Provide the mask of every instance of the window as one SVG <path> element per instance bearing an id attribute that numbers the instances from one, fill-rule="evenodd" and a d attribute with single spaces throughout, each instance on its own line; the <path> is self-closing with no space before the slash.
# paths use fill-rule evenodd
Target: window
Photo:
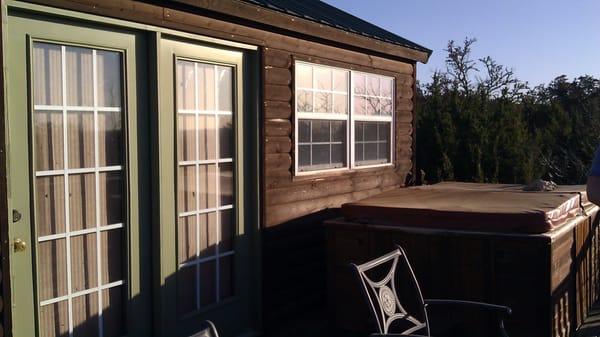
<path id="1" fill-rule="evenodd" d="M 349 77 L 349 71 L 335 68 L 301 63 L 296 63 L 296 111 L 297 119 L 296 128 L 297 132 L 296 136 L 297 172 L 306 172 L 319 170 L 344 168 L 348 166 L 347 141 L 348 137 Z"/>
<path id="2" fill-rule="evenodd" d="M 295 133 L 296 174 L 300 175 L 326 170 L 358 168 L 387 165 L 392 164 L 393 112 L 393 95 L 394 79 L 390 77 L 351 71 L 337 68 L 300 62 L 295 63 L 295 106 L 296 116 Z M 347 146 L 350 139 L 351 146 Z"/>
<path id="3" fill-rule="evenodd" d="M 234 69 L 231 67 L 178 59 L 176 63 L 177 136 L 178 193 L 177 198 L 178 224 L 177 236 L 178 266 L 177 280 L 178 284 L 178 314 L 182 317 L 233 296 L 233 276 L 235 224 L 234 209 L 234 170 L 233 101 Z"/>
<path id="4" fill-rule="evenodd" d="M 352 90 L 353 94 L 353 112 L 352 116 L 354 131 L 354 166 L 360 167 L 387 164 L 391 163 L 392 154 L 391 139 L 393 132 L 393 78 L 363 73 L 353 72 Z"/>

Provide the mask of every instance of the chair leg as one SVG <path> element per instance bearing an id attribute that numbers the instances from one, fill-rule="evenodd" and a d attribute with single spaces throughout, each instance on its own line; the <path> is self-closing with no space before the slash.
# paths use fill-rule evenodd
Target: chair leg
<path id="1" fill-rule="evenodd" d="M 501 337 L 508 337 L 508 335 L 505 329 L 503 320 L 501 317 L 499 321 Z"/>

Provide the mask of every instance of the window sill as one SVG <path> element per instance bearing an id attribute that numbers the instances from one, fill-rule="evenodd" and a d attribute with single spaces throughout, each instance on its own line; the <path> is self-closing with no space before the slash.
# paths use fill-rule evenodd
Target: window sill
<path id="1" fill-rule="evenodd" d="M 324 180 L 331 178 L 345 176 L 352 176 L 365 173 L 372 172 L 376 172 L 388 169 L 393 169 L 397 166 L 393 163 L 386 164 L 380 164 L 374 165 L 362 166 L 351 168 L 346 168 L 336 169 L 317 171 L 299 172 L 295 172 L 292 176 L 292 181 L 295 182 L 311 181 L 316 182 Z"/>

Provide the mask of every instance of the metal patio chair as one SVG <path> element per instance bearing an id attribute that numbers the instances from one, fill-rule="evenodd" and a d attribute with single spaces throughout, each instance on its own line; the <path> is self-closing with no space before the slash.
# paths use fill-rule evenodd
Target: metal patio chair
<path id="1" fill-rule="evenodd" d="M 203 326 L 200 331 L 188 337 L 219 337 L 218 333 L 215 326 L 211 321 L 207 320 L 203 323 Z"/>
<path id="2" fill-rule="evenodd" d="M 357 275 L 372 315 L 377 324 L 378 332 L 370 335 L 371 337 L 384 336 L 430 336 L 430 327 L 427 312 L 428 307 L 436 305 L 445 306 L 465 306 L 489 310 L 497 312 L 500 333 L 502 337 L 508 337 L 504 324 L 504 316 L 511 314 L 511 309 L 505 306 L 469 301 L 430 299 L 423 299 L 419 285 L 412 268 L 402 247 L 398 246 L 394 251 L 360 265 L 351 264 Z M 402 287 L 404 292 L 408 290 L 412 299 L 411 304 L 414 311 L 410 313 L 401 303 L 396 289 L 397 271 L 400 267 L 399 263 L 403 264 L 404 273 L 412 284 L 412 288 Z M 379 273 L 376 277 L 366 275 L 380 267 Z M 388 272 L 383 266 L 387 264 L 392 264 Z M 393 334 L 390 330 L 401 331 Z"/>

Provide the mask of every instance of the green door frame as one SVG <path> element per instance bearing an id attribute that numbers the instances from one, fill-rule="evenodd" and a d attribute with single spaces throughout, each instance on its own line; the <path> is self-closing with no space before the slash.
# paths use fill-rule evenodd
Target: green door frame
<path id="1" fill-rule="evenodd" d="M 19 238 L 26 241 L 31 248 L 21 252 L 10 251 L 11 267 L 10 271 L 12 290 L 11 295 L 13 336 L 35 336 L 36 322 L 32 313 L 38 313 L 35 297 L 35 278 L 33 266 L 37 264 L 33 254 L 37 246 L 37 237 L 31 224 L 34 217 L 34 208 L 32 197 L 35 188 L 31 180 L 34 175 L 32 164 L 33 147 L 30 143 L 32 126 L 31 75 L 30 62 L 32 41 L 43 41 L 61 44 L 112 50 L 121 52 L 123 56 L 125 106 L 124 119 L 126 164 L 125 168 L 127 213 L 126 218 L 126 249 L 124 257 L 128 270 L 125 289 L 129 301 L 127 327 L 130 336 L 148 336 L 148 329 L 146 323 L 149 313 L 150 293 L 141 289 L 150 289 L 148 278 L 150 266 L 139 256 L 140 252 L 150 249 L 149 232 L 148 201 L 143 198 L 150 192 L 146 181 L 150 172 L 139 165 L 139 158 L 144 156 L 143 139 L 149 137 L 146 133 L 148 122 L 146 101 L 138 98 L 147 93 L 145 75 L 146 62 L 140 50 L 146 49 L 143 35 L 134 31 L 103 29 L 99 26 L 55 20 L 50 18 L 9 8 L 7 22 L 8 30 L 6 44 L 6 86 L 9 133 L 8 155 L 9 209 L 18 210 L 22 215 L 21 221 L 9 224 L 10 243 Z"/>
<path id="2" fill-rule="evenodd" d="M 258 132 L 249 132 L 251 123 L 245 115 L 255 116 L 248 111 L 255 111 L 251 104 L 257 101 L 247 96 L 252 94 L 249 88 L 256 88 L 252 81 L 256 79 L 252 72 L 245 69 L 252 57 L 240 50 L 187 40 L 164 34 L 157 34 L 158 59 L 161 93 L 158 97 L 157 134 L 154 153 L 158 153 L 156 164 L 157 190 L 155 194 L 154 207 L 159 213 L 156 218 L 161 225 L 156 227 L 159 232 L 160 270 L 156 286 L 160 303 L 156 308 L 159 312 L 161 327 L 156 328 L 165 336 L 189 336 L 201 320 L 210 319 L 215 322 L 225 336 L 255 333 L 259 327 L 259 318 L 255 314 L 259 305 L 257 296 L 258 292 L 257 271 L 259 267 L 258 224 L 257 199 L 249 194 L 248 178 L 259 172 L 251 169 L 254 160 L 246 157 L 258 158 L 256 148 Z M 175 62 L 180 59 L 211 64 L 232 66 L 234 70 L 234 88 L 235 106 L 234 111 L 235 175 L 235 216 L 237 224 L 235 246 L 234 297 L 201 310 L 185 319 L 178 318 L 176 309 L 177 235 L 176 190 L 176 143 L 175 82 Z"/>
<path id="3" fill-rule="evenodd" d="M 162 36 L 167 36 L 171 39 L 183 39 L 191 43 L 201 43 L 214 48 L 223 48 L 243 53 L 244 82 L 239 84 L 245 99 L 239 107 L 246 112 L 239 123 L 245 130 L 241 148 L 239 170 L 244 173 L 246 192 L 241 197 L 245 206 L 240 214 L 244 219 L 248 250 L 250 254 L 248 261 L 251 272 L 244 281 L 249 288 L 247 295 L 248 310 L 251 314 L 251 335 L 262 327 L 261 246 L 259 232 L 260 224 L 260 133 L 261 89 L 259 52 L 256 46 L 111 18 L 17 1 L 9 0 L 2 2 L 3 24 L 3 35 L 4 69 L 26 65 L 24 59 L 8 64 L 12 50 L 9 32 L 15 28 L 9 17 L 16 14 L 38 20 L 49 20 L 55 23 L 68 22 L 86 29 L 106 29 L 96 34 L 66 34 L 62 31 L 55 32 L 48 39 L 102 47 L 109 41 L 111 45 L 119 39 L 107 38 L 109 33 L 117 34 L 121 31 L 135 36 L 134 46 L 120 48 L 132 61 L 136 50 L 147 50 L 147 59 L 137 55 L 140 60 L 126 66 L 127 77 L 136 79 L 138 90 L 147 84 L 146 94 L 135 95 L 135 86 L 127 86 L 127 97 L 138 97 L 137 102 L 130 101 L 128 110 L 146 111 L 150 112 L 127 117 L 128 126 L 137 125 L 137 127 L 126 127 L 129 160 L 130 166 L 127 171 L 129 182 L 129 203 L 136 203 L 140 212 L 131 214 L 129 221 L 135 220 L 146 228 L 152 223 L 152 231 L 148 230 L 132 233 L 130 244 L 138 244 L 137 256 L 133 256 L 131 248 L 129 259 L 138 265 L 140 278 L 131 281 L 132 293 L 142 294 L 131 303 L 138 318 L 143 324 L 139 330 L 131 330 L 131 336 L 171 336 L 170 328 L 178 322 L 172 320 L 172 309 L 164 305 L 170 303 L 169 295 L 175 288 L 164 284 L 167 269 L 163 268 L 163 256 L 159 207 L 150 197 L 160 195 L 160 185 L 156 184 L 161 174 L 156 158 L 160 158 L 160 149 L 158 140 L 160 111 L 163 102 L 161 77 L 159 66 Z M 31 250 L 19 254 L 12 253 L 12 240 L 23 235 L 23 227 L 12 223 L 12 219 L 5 219 L 9 226 L 11 253 L 9 257 L 13 327 L 28 323 L 27 311 L 15 303 L 17 294 L 33 289 L 33 283 L 21 282 L 14 278 L 29 267 L 23 267 L 32 260 Z M 16 194 L 16 186 L 29 185 L 29 176 L 13 172 L 32 172 L 29 163 L 30 158 L 22 146 L 14 145 L 9 135 L 7 147 L 7 165 L 9 210 L 31 206 L 28 187 L 26 197 Z M 28 107 L 17 104 L 18 99 L 28 103 L 27 89 L 15 94 L 15 88 L 27 88 L 26 73 L 14 77 L 9 70 L 5 75 L 5 95 L 7 103 L 6 126 L 10 133 L 24 132 L 28 135 L 29 121 L 14 121 L 10 114 L 14 108 L 29 112 Z M 33 336 L 32 329 L 22 332 L 17 329 L 13 331 L 15 337 Z M 18 223 L 31 223 L 31 214 L 22 211 L 23 217 Z M 22 302 L 33 302 L 33 298 L 25 295 L 17 299 Z M 132 192 L 135 187 L 139 193 L 137 199 L 133 201 Z M 147 318 L 152 315 L 154 331 L 148 332 L 152 327 Z M 151 169 L 137 164 L 152 162 Z M 35 22 L 32 28 L 39 29 L 42 22 Z M 148 286 L 146 280 L 151 280 L 152 285 Z"/>

